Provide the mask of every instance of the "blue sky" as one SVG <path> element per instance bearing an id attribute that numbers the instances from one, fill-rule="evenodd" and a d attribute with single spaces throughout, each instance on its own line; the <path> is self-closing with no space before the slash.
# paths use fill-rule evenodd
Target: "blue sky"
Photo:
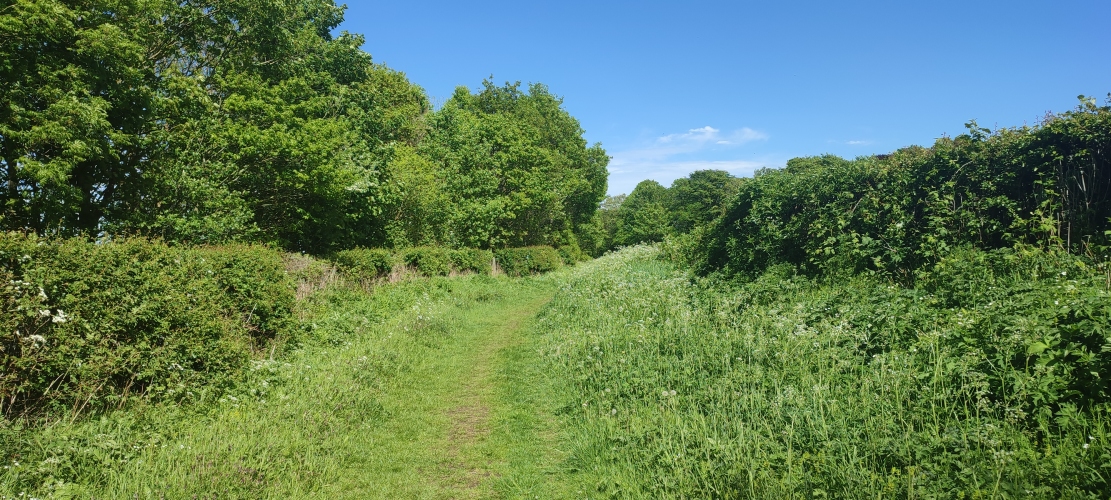
<path id="1" fill-rule="evenodd" d="M 1111 0 L 1060 1 L 802 2 L 577 2 L 442 2 L 409 0 L 405 2 L 351 2 L 342 29 L 364 34 L 373 59 L 405 73 L 434 98 L 448 98 L 457 85 L 479 88 L 482 80 L 540 82 L 565 99 L 565 108 L 581 122 L 588 142 L 600 142 L 612 157 L 609 194 L 628 193 L 641 179 L 654 179 L 665 185 L 697 169 L 719 168 L 744 177 L 760 167 L 780 167 L 791 157 L 829 153 L 847 157 L 883 153 L 912 144 L 929 146 L 939 136 L 960 134 L 971 118 L 990 128 L 1035 124 L 1046 112 L 1073 109 L 1078 94 L 1098 97 L 1101 104 L 1111 90 Z"/>

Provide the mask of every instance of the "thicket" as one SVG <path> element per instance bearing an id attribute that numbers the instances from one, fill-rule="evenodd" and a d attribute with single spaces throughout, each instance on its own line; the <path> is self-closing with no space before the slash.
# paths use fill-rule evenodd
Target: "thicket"
<path id="1" fill-rule="evenodd" d="M 543 246 L 532 246 L 532 247 L 501 249 L 493 251 L 498 267 L 509 276 L 521 276 L 544 273 L 556 270 L 563 266 L 563 258 L 554 248 Z"/>
<path id="2" fill-rule="evenodd" d="M 599 233 L 604 235 L 600 249 L 604 251 L 623 246 L 662 241 L 667 238 L 697 233 L 721 216 L 730 199 L 735 196 L 743 180 L 721 170 L 701 170 L 674 181 L 669 189 L 652 180 L 646 180 L 639 183 L 630 194 L 608 197 L 601 203 L 596 224 Z"/>
<path id="3" fill-rule="evenodd" d="M 885 155 L 847 160 L 831 156 L 792 159 L 783 170 L 760 170 L 754 179 L 743 182 L 721 218 L 696 245 L 693 253 L 702 271 L 753 277 L 774 264 L 789 264 L 810 275 L 846 275 L 874 271 L 908 285 L 955 249 L 965 247 L 988 250 L 1026 245 L 1058 250 L 1098 261 L 1107 259 L 1111 209 L 1111 106 L 1098 107 L 1092 99 L 1082 98 L 1082 105 L 1073 111 L 1046 117 L 1040 125 L 991 132 L 970 122 L 968 134 L 938 140 L 931 148 L 910 147 Z"/>
<path id="4" fill-rule="evenodd" d="M 585 258 L 578 249 L 556 249 L 549 246 L 538 246 L 502 249 L 492 251 L 472 248 L 452 249 L 442 247 L 426 246 L 392 251 L 384 249 L 353 249 L 335 253 L 331 258 L 337 268 L 347 276 L 358 281 L 374 281 L 388 277 L 394 272 L 410 272 L 429 277 L 471 273 L 488 275 L 494 272 L 495 263 L 501 271 L 511 276 L 523 276 L 541 274 L 558 269 L 565 264 L 570 265 Z"/>
<path id="5" fill-rule="evenodd" d="M 235 245 L 213 248 L 182 248 L 140 239 L 93 243 L 78 239 L 52 240 L 15 233 L 0 235 L 0 412 L 6 418 L 40 414 L 76 414 L 121 406 L 137 396 L 155 400 L 202 400 L 225 389 L 240 374 L 253 352 L 265 351 L 291 325 L 295 286 L 286 275 L 281 252 L 261 246 Z"/>

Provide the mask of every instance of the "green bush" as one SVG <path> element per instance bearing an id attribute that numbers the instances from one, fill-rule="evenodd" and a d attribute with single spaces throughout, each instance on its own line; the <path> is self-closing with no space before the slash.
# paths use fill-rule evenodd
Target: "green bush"
<path id="1" fill-rule="evenodd" d="M 381 249 L 372 249 L 356 248 L 335 253 L 332 258 L 336 266 L 349 278 L 368 281 L 378 279 L 389 275 L 393 268 L 395 259 L 389 250 Z"/>
<path id="2" fill-rule="evenodd" d="M 408 266 L 416 270 L 419 274 L 426 276 L 444 276 L 450 274 L 452 261 L 447 249 L 440 247 L 424 246 L 426 247 L 416 247 L 408 249 L 403 252 L 403 262 Z"/>
<path id="3" fill-rule="evenodd" d="M 471 272 L 479 274 L 490 274 L 493 258 L 493 254 L 490 250 L 472 249 L 455 249 L 448 252 L 453 269 L 458 272 Z"/>
<path id="4" fill-rule="evenodd" d="M 590 260 L 589 255 L 582 251 L 578 245 L 564 245 L 556 249 L 564 265 L 570 266 L 580 262 Z"/>
<path id="5" fill-rule="evenodd" d="M 247 245 L 193 249 L 169 247 L 162 243 L 136 239 L 92 243 L 81 240 L 51 240 L 9 232 L 0 236 L 0 369 L 0 412 L 8 416 L 56 411 L 80 412 L 122 404 L 129 398 L 140 396 L 172 400 L 200 398 L 232 383 L 254 349 L 287 326 L 293 305 L 293 284 L 284 273 L 281 253 L 267 248 Z"/>
<path id="6" fill-rule="evenodd" d="M 558 269 L 563 266 L 563 260 L 558 252 L 550 246 L 532 246 L 530 247 L 503 249 L 493 251 L 498 264 L 505 273 L 510 276 L 521 276 L 545 273 Z"/>

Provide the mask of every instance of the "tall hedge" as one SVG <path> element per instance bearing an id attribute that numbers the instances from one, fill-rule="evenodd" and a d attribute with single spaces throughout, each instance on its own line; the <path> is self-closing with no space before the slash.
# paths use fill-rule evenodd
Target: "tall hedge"
<path id="1" fill-rule="evenodd" d="M 499 266 L 508 276 L 521 276 L 545 273 L 561 268 L 563 264 L 563 260 L 558 251 L 551 247 L 545 246 L 532 246 L 528 247 L 503 249 L 494 251 L 494 255 Z"/>
<path id="2" fill-rule="evenodd" d="M 722 218 L 707 233 L 697 257 L 703 270 L 754 275 L 775 264 L 786 263 L 811 273 L 852 273 L 877 271 L 912 281 L 914 271 L 937 262 L 957 247 L 968 246 L 983 249 L 1004 248 L 1019 244 L 1061 248 L 1076 254 L 1106 254 L 1111 213 L 1111 107 L 1098 107 L 1087 101 L 1077 110 L 1049 118 L 1039 126 L 990 131 L 970 122 L 968 134 L 938 140 L 931 148 L 909 147 L 888 155 L 846 160 L 831 156 L 793 159 L 784 169 L 760 171 L 755 178 L 742 183 Z"/>
<path id="3" fill-rule="evenodd" d="M 251 352 L 288 326 L 294 301 L 294 286 L 284 272 L 281 253 L 264 247 L 243 245 L 194 249 L 170 247 L 161 243 L 137 239 L 92 243 L 80 239 L 52 240 L 15 233 L 0 234 L 0 396 L 0 412 L 8 416 L 46 411 L 79 412 L 117 405 L 130 397 L 145 396 L 157 399 L 196 399 L 231 382 L 248 360 Z"/>

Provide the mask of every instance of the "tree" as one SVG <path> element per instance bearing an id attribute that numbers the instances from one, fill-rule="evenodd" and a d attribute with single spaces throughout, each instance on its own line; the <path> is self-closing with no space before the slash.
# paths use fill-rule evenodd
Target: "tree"
<path id="1" fill-rule="evenodd" d="M 614 245 L 623 246 L 660 241 L 671 232 L 670 227 L 671 215 L 668 209 L 671 202 L 668 190 L 654 180 L 646 180 L 639 183 L 621 204 L 617 211 L 618 223 L 614 238 Z"/>
<path id="2" fill-rule="evenodd" d="M 677 179 L 669 189 L 671 205 L 670 209 L 673 219 L 671 223 L 674 230 L 678 233 L 688 233 L 696 227 L 707 224 L 721 215 L 727 202 L 738 192 L 742 180 L 724 171 L 718 170 L 701 170 L 691 173 L 688 177 Z"/>
<path id="3" fill-rule="evenodd" d="M 445 236 L 453 245 L 487 248 L 541 244 L 566 244 L 589 225 L 606 188 L 608 157 L 599 145 L 588 147 L 579 123 L 562 108 L 562 101 L 540 84 L 531 85 L 527 93 L 521 90 L 519 83 L 498 87 L 484 80 L 483 90 L 474 95 L 464 87 L 458 88 L 452 98 L 432 118 L 428 137 L 421 149 L 441 167 L 449 194 L 456 199 Z"/>
<path id="4" fill-rule="evenodd" d="M 167 13 L 163 2 L 140 0 L 69 2 L 54 0 L 4 1 L 0 10 L 0 93 L 0 166 L 3 170 L 0 219 L 6 228 L 33 230 L 42 233 L 78 234 L 98 232 L 104 219 L 119 214 L 137 196 L 136 183 L 142 172 L 140 165 L 147 157 L 150 134 L 155 126 L 159 76 L 149 61 L 160 56 L 158 41 L 165 38 L 157 21 Z"/>

